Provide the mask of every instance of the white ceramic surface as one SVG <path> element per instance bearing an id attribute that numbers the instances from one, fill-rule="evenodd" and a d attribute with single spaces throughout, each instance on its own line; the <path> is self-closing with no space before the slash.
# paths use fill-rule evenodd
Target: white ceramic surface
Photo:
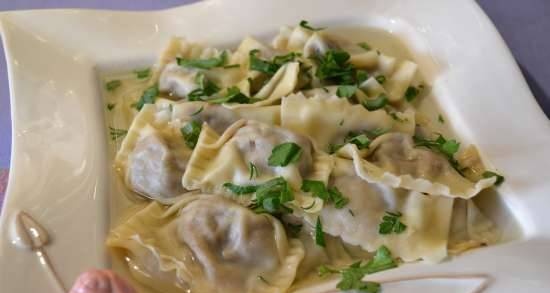
<path id="1" fill-rule="evenodd" d="M 13 137 L 10 179 L 0 223 L 0 292 L 53 292 L 50 281 L 33 254 L 12 245 L 8 236 L 8 224 L 19 209 L 29 212 L 51 232 L 53 242 L 46 249 L 65 284 L 73 283 L 79 273 L 91 267 L 109 267 L 109 261 L 103 244 L 109 224 L 110 171 L 98 72 L 129 69 L 151 64 L 170 36 L 176 35 L 221 46 L 231 46 L 248 33 L 262 37 L 273 35 L 280 25 L 298 23 L 302 18 L 321 26 L 356 25 L 383 28 L 393 34 L 409 47 L 424 76 L 433 87 L 433 92 L 463 143 L 476 142 L 485 160 L 506 176 L 506 183 L 500 188 L 501 198 L 522 231 L 521 236 L 502 244 L 469 252 L 438 265 L 412 264 L 372 276 L 378 278 L 437 273 L 487 274 L 494 280 L 486 292 L 548 292 L 550 285 L 550 225 L 546 223 L 550 198 L 550 123 L 538 107 L 509 51 L 491 23 L 473 1 L 403 0 L 294 1 L 210 0 L 179 8 L 150 12 L 125 12 L 78 10 L 56 10 L 5 12 L 0 17 L 8 67 L 13 121 Z M 385 287 L 384 292 L 471 292 L 479 283 L 479 279 L 450 280 L 405 282 Z"/>

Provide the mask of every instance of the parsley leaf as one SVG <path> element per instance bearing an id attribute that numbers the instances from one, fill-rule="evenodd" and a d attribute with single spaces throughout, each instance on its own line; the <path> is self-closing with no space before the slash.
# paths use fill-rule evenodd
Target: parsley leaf
<path id="1" fill-rule="evenodd" d="M 138 79 L 143 79 L 149 77 L 150 73 L 150 68 L 147 68 L 139 70 L 134 70 L 134 72 L 136 75 Z"/>
<path id="2" fill-rule="evenodd" d="M 312 180 L 303 180 L 301 190 L 305 192 L 310 192 L 316 197 L 320 198 L 325 202 L 330 203 L 330 202 L 334 203 L 335 207 L 339 209 L 345 206 L 349 201 L 349 199 L 343 196 L 343 195 L 335 186 L 328 188 L 325 185 L 322 181 Z"/>
<path id="3" fill-rule="evenodd" d="M 347 52 L 340 50 L 329 50 L 322 57 L 317 57 L 318 67 L 315 74 L 318 78 L 325 81 L 329 81 L 338 84 L 355 84 L 355 69 L 349 62 L 350 56 Z"/>
<path id="4" fill-rule="evenodd" d="M 189 122 L 186 125 L 180 129 L 181 134 L 182 134 L 186 144 L 189 148 L 194 149 L 197 143 L 200 134 L 202 129 L 202 125 L 198 122 L 194 120 Z"/>
<path id="5" fill-rule="evenodd" d="M 256 197 L 253 203 L 252 209 L 258 213 L 283 214 L 292 212 L 293 210 L 283 204 L 294 199 L 292 191 L 286 180 L 282 177 L 277 177 L 266 182 L 260 185 L 256 191 Z"/>
<path id="6" fill-rule="evenodd" d="M 228 88 L 226 95 L 223 97 L 214 99 L 206 100 L 207 102 L 217 104 L 228 103 L 232 103 L 247 104 L 251 102 L 251 99 L 242 93 L 241 93 L 239 88 L 235 86 L 231 86 L 233 87 Z"/>
<path id="7" fill-rule="evenodd" d="M 207 97 L 211 96 L 219 91 L 220 89 L 217 85 L 207 79 L 203 73 L 198 73 L 195 78 L 195 82 L 198 84 L 198 88 L 189 93 L 187 97 L 189 101 L 196 101 L 203 100 L 203 97 Z"/>
<path id="8" fill-rule="evenodd" d="M 381 85 L 385 83 L 386 79 L 387 78 L 383 75 L 379 75 L 375 77 L 376 81 L 380 84 L 381 84 Z"/>
<path id="9" fill-rule="evenodd" d="M 347 138 L 346 136 L 345 143 L 349 143 L 354 144 L 359 148 L 357 149 L 363 149 L 368 148 L 371 142 L 371 141 L 367 136 L 366 134 L 361 134 L 349 137 L 349 133 Z"/>
<path id="10" fill-rule="evenodd" d="M 454 158 L 454 154 L 459 150 L 460 143 L 453 139 L 447 140 L 441 134 L 437 139 L 433 140 L 426 139 L 415 135 L 413 137 L 416 147 L 421 146 L 426 147 L 432 150 L 440 153 L 447 157 L 448 160 L 455 169 L 461 174 L 462 173 L 459 167 L 458 161 Z"/>
<path id="11" fill-rule="evenodd" d="M 119 129 L 111 127 L 109 127 L 109 132 L 111 139 L 112 140 L 114 141 L 120 138 L 125 136 L 127 134 L 128 130 L 123 129 Z"/>
<path id="12" fill-rule="evenodd" d="M 364 267 L 365 274 L 370 274 L 390 269 L 397 267 L 397 263 L 393 259 L 389 250 L 386 246 L 380 246 L 377 250 L 375 255 L 373 259 L 368 262 Z"/>
<path id="13" fill-rule="evenodd" d="M 244 186 L 234 184 L 230 182 L 223 183 L 223 187 L 227 189 L 233 193 L 237 195 L 241 195 L 255 193 L 258 188 L 258 186 L 254 185 L 242 185 Z"/>
<path id="14" fill-rule="evenodd" d="M 483 178 L 485 178 L 496 177 L 497 179 L 495 183 L 496 186 L 498 186 L 504 182 L 505 180 L 504 176 L 501 175 L 491 171 L 486 171 L 482 174 Z"/>
<path id="15" fill-rule="evenodd" d="M 200 108 L 191 114 L 191 116 L 195 116 L 201 113 L 204 109 L 204 108 L 202 105 Z"/>
<path id="16" fill-rule="evenodd" d="M 107 106 L 106 105 L 108 111 L 111 111 L 115 108 L 116 104 L 114 103 L 108 103 Z"/>
<path id="17" fill-rule="evenodd" d="M 368 293 L 379 293 L 381 288 L 379 283 L 362 280 L 365 275 L 397 267 L 396 263 L 393 259 L 389 250 L 384 246 L 382 246 L 377 249 L 375 256 L 363 266 L 361 261 L 355 262 L 348 267 L 339 270 L 323 265 L 319 267 L 318 272 L 319 276 L 323 277 L 329 274 L 341 274 L 341 280 L 337 283 L 336 287 L 342 291 L 353 290 Z"/>
<path id="18" fill-rule="evenodd" d="M 251 162 L 249 162 L 249 172 L 250 170 L 249 180 L 252 180 L 254 177 L 258 177 L 259 175 L 257 167 Z"/>
<path id="19" fill-rule="evenodd" d="M 228 69 L 241 67 L 240 66 L 240 64 L 229 64 L 231 65 L 227 65 L 223 66 L 224 69 Z"/>
<path id="20" fill-rule="evenodd" d="M 404 96 L 407 101 L 410 102 L 416 98 L 419 95 L 420 91 L 419 89 L 413 86 L 409 86 L 406 90 Z"/>
<path id="21" fill-rule="evenodd" d="M 383 217 L 382 221 L 379 225 L 379 234 L 380 234 L 384 235 L 393 233 L 398 234 L 402 233 L 408 227 L 399 220 L 399 218 L 403 215 L 399 212 L 395 213 L 389 212 L 386 211 L 386 215 L 384 216 Z"/>
<path id="22" fill-rule="evenodd" d="M 343 86 L 338 86 L 336 93 L 338 97 L 340 97 L 351 98 L 355 93 L 357 89 L 357 86 L 353 85 L 341 85 Z"/>
<path id="23" fill-rule="evenodd" d="M 219 57 L 214 57 L 206 59 L 192 59 L 176 58 L 178 66 L 187 67 L 203 69 L 209 69 L 217 67 L 223 67 L 227 60 L 227 51 L 223 51 Z"/>
<path id="24" fill-rule="evenodd" d="M 294 61 L 294 60 L 299 54 L 294 52 L 284 55 L 279 55 L 274 57 L 272 61 L 268 61 L 260 59 L 257 55 L 260 51 L 256 49 L 249 51 L 249 69 L 252 70 L 261 72 L 271 76 L 275 74 L 280 67 L 286 63 Z"/>
<path id="25" fill-rule="evenodd" d="M 445 123 L 445 121 L 442 115 L 440 114 L 438 114 L 438 121 L 443 124 Z"/>
<path id="26" fill-rule="evenodd" d="M 361 42 L 357 44 L 357 45 L 367 51 L 370 51 L 372 48 L 365 42 Z"/>
<path id="27" fill-rule="evenodd" d="M 137 110 L 141 110 L 145 104 L 154 104 L 157 97 L 159 93 L 158 85 L 156 84 L 145 90 L 140 98 L 134 105 L 135 106 Z"/>
<path id="28" fill-rule="evenodd" d="M 382 92 L 377 98 L 364 100 L 362 104 L 366 109 L 370 111 L 374 111 L 383 108 L 388 103 L 388 99 L 386 95 Z"/>
<path id="29" fill-rule="evenodd" d="M 316 245 L 323 247 L 327 246 L 326 245 L 324 234 L 320 217 L 317 217 L 317 220 L 315 228 L 315 241 Z"/>
<path id="30" fill-rule="evenodd" d="M 304 20 L 301 20 L 299 24 L 302 28 L 313 31 L 318 31 L 326 29 L 324 28 L 314 28 L 309 25 L 308 21 Z"/>
<path id="31" fill-rule="evenodd" d="M 291 142 L 286 142 L 288 143 L 283 143 L 278 145 L 274 147 L 270 156 L 268 159 L 268 166 L 280 166 L 284 167 L 291 163 L 295 162 L 299 160 L 302 152 L 301 147 L 295 143 Z"/>
<path id="32" fill-rule="evenodd" d="M 122 82 L 119 80 L 112 80 L 108 82 L 105 85 L 106 90 L 111 92 L 113 91 L 120 86 L 121 86 Z"/>

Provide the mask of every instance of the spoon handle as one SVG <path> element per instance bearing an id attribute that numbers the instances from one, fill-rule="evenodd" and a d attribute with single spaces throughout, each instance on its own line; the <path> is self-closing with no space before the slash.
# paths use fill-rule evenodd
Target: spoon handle
<path id="1" fill-rule="evenodd" d="M 37 248 L 35 252 L 39 259 L 40 264 L 45 268 L 56 287 L 56 292 L 63 293 L 67 293 L 67 291 L 62 282 L 59 276 L 56 271 L 55 271 L 47 254 L 46 251 L 41 248 Z"/>

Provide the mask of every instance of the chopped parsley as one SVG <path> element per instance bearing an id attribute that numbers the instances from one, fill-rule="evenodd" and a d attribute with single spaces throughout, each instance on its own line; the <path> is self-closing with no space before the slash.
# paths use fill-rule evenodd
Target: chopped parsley
<path id="1" fill-rule="evenodd" d="M 357 45 L 367 51 L 370 51 L 372 49 L 370 45 L 365 42 L 361 42 L 357 44 Z"/>
<path id="2" fill-rule="evenodd" d="M 381 85 L 385 83 L 386 79 L 387 78 L 383 75 L 379 75 L 375 77 L 376 81 L 380 84 L 381 84 Z"/>
<path id="3" fill-rule="evenodd" d="M 295 143 L 291 142 L 286 142 L 288 143 L 283 143 L 276 146 L 272 149 L 272 152 L 268 159 L 268 166 L 280 166 L 284 167 L 291 163 L 295 162 L 299 160 L 302 152 L 301 147 Z"/>
<path id="4" fill-rule="evenodd" d="M 443 124 L 445 123 L 445 121 L 442 115 L 440 114 L 438 114 L 438 121 Z"/>
<path id="5" fill-rule="evenodd" d="M 192 59 L 176 58 L 178 66 L 186 67 L 204 69 L 209 69 L 217 67 L 223 67 L 227 60 L 227 51 L 223 51 L 219 57 L 215 57 L 204 59 Z"/>
<path id="6" fill-rule="evenodd" d="M 354 144 L 359 148 L 357 149 L 363 149 L 368 148 L 371 142 L 371 141 L 367 135 L 365 134 L 361 134 L 353 136 L 349 136 L 349 133 L 348 136 L 345 140 L 345 143 L 349 143 Z"/>
<path id="7" fill-rule="evenodd" d="M 304 20 L 301 20 L 299 24 L 302 28 L 313 31 L 318 31 L 326 29 L 324 28 L 314 28 L 309 25 L 308 21 Z"/>
<path id="8" fill-rule="evenodd" d="M 344 142 L 340 144 L 329 144 L 329 153 L 332 154 L 345 145 L 345 144 L 350 143 L 354 144 L 360 149 L 364 149 L 369 147 L 372 140 L 388 131 L 380 128 L 376 128 L 376 129 L 368 131 L 363 131 L 362 133 L 350 132 L 348 134 L 344 139 Z"/>
<path id="9" fill-rule="evenodd" d="M 197 121 L 193 120 L 189 122 L 186 125 L 180 129 L 180 131 L 185 141 L 185 143 L 189 148 L 194 149 L 198 141 L 202 128 L 202 125 Z"/>
<path id="10" fill-rule="evenodd" d="M 257 213 L 268 213 L 276 216 L 287 213 L 292 213 L 292 209 L 284 204 L 295 199 L 291 190 L 286 180 L 282 177 L 278 177 L 257 185 L 238 185 L 228 182 L 223 184 L 224 187 L 236 195 L 242 195 L 255 193 L 255 197 L 252 201 L 252 204 L 248 207 Z"/>
<path id="11" fill-rule="evenodd" d="M 397 114 L 396 112 L 393 112 L 389 113 L 389 114 L 393 120 L 403 123 L 408 121 L 405 117 L 405 119 L 400 118 Z"/>
<path id="12" fill-rule="evenodd" d="M 406 90 L 404 96 L 405 99 L 409 102 L 413 101 L 418 95 L 419 95 L 420 91 L 419 89 L 413 86 L 409 86 Z"/>
<path id="13" fill-rule="evenodd" d="M 299 56 L 299 53 L 292 52 L 288 54 L 284 55 L 280 55 L 276 56 L 270 61 L 260 59 L 257 55 L 260 51 L 256 49 L 249 51 L 249 69 L 252 70 L 261 72 L 266 74 L 270 76 L 275 74 L 283 64 L 294 61 L 297 56 Z"/>
<path id="14" fill-rule="evenodd" d="M 154 104 L 157 97 L 159 93 L 158 85 L 156 84 L 155 84 L 145 90 L 140 98 L 134 105 L 137 110 L 141 110 L 145 104 Z"/>
<path id="15" fill-rule="evenodd" d="M 200 108 L 191 114 L 191 116 L 195 116 L 201 113 L 204 109 L 204 108 L 202 105 Z"/>
<path id="16" fill-rule="evenodd" d="M 498 186 L 504 182 L 505 180 L 504 176 L 501 175 L 491 171 L 486 171 L 482 174 L 483 178 L 497 177 L 495 184 L 497 186 Z"/>
<path id="17" fill-rule="evenodd" d="M 118 88 L 123 83 L 119 80 L 112 80 L 108 82 L 106 82 L 105 86 L 106 90 L 111 92 Z"/>
<path id="18" fill-rule="evenodd" d="M 376 293 L 380 292 L 380 284 L 375 282 L 363 281 L 365 275 L 397 267 L 396 263 L 392 257 L 390 251 L 384 246 L 380 246 L 372 260 L 363 265 L 361 261 L 356 262 L 346 268 L 340 269 L 335 269 L 324 265 L 320 266 L 318 272 L 321 277 L 331 274 L 341 274 L 341 280 L 337 283 L 336 287 L 343 291 L 352 290 L 356 290 L 360 292 L 372 293 Z"/>
<path id="19" fill-rule="evenodd" d="M 322 223 L 319 216 L 317 219 L 315 229 L 315 241 L 316 245 L 323 247 L 327 246 L 326 245 L 324 234 L 322 226 Z"/>
<path id="20" fill-rule="evenodd" d="M 251 179 L 256 178 L 260 175 L 259 174 L 257 167 L 251 162 L 249 162 L 249 180 L 253 180 Z"/>
<path id="21" fill-rule="evenodd" d="M 343 196 L 343 195 L 335 186 L 328 188 L 325 185 L 322 181 L 312 180 L 304 180 L 302 183 L 301 190 L 305 192 L 311 192 L 314 196 L 319 198 L 328 203 L 334 203 L 335 207 L 339 209 L 345 206 L 349 201 L 349 199 Z"/>
<path id="22" fill-rule="evenodd" d="M 246 104 L 251 103 L 251 99 L 247 96 L 245 94 L 241 93 L 239 88 L 235 86 L 231 86 L 233 87 L 228 88 L 225 96 L 220 98 L 205 100 L 206 101 L 210 103 L 218 104 L 227 103 L 233 103 Z"/>
<path id="23" fill-rule="evenodd" d="M 346 85 L 356 84 L 356 69 L 349 62 L 350 56 L 347 52 L 340 50 L 333 50 L 328 51 L 322 56 L 315 57 L 318 63 L 318 67 L 315 74 L 320 80 L 327 81 L 337 84 Z"/>
<path id="24" fill-rule="evenodd" d="M 428 139 L 417 136 L 413 136 L 414 142 L 415 142 L 415 146 L 419 146 L 426 147 L 432 150 L 440 153 L 444 155 L 455 169 L 461 174 L 462 174 L 461 170 L 460 170 L 458 161 L 454 158 L 454 154 L 459 150 L 460 143 L 453 139 L 447 140 L 440 134 L 437 139 L 433 140 Z"/>
<path id="25" fill-rule="evenodd" d="M 136 75 L 138 79 L 143 79 L 149 77 L 150 73 L 150 68 L 147 68 L 139 70 L 134 70 L 134 72 Z"/>
<path id="26" fill-rule="evenodd" d="M 114 141 L 120 138 L 125 136 L 126 135 L 128 131 L 124 129 L 119 129 L 111 127 L 109 127 L 109 132 L 111 139 L 112 140 Z"/>
<path id="27" fill-rule="evenodd" d="M 237 195 L 242 195 L 255 193 L 258 188 L 256 185 L 237 185 L 230 182 L 223 183 L 223 187 L 227 189 L 233 193 Z"/>
<path id="28" fill-rule="evenodd" d="M 266 284 L 270 285 L 270 284 L 263 276 L 259 275 L 258 274 L 258 279 Z"/>
<path id="29" fill-rule="evenodd" d="M 355 93 L 357 89 L 357 86 L 353 85 L 340 85 L 342 86 L 338 86 L 336 93 L 338 97 L 340 97 L 351 98 Z"/>
<path id="30" fill-rule="evenodd" d="M 224 69 L 228 69 L 241 67 L 240 66 L 240 64 L 229 64 L 231 65 L 227 65 L 223 66 Z"/>
<path id="31" fill-rule="evenodd" d="M 379 225 L 379 234 L 380 234 L 384 235 L 393 233 L 398 234 L 402 233 L 407 227 L 405 224 L 400 221 L 400 217 L 403 215 L 399 212 L 394 213 L 386 211 L 386 215 L 382 217 L 382 221 Z"/>
<path id="32" fill-rule="evenodd" d="M 268 213 L 276 215 L 279 214 L 292 213 L 292 209 L 284 204 L 295 199 L 291 190 L 286 180 L 282 177 L 277 177 L 259 185 L 256 191 L 256 196 L 251 207 L 256 213 Z"/>
<path id="33" fill-rule="evenodd" d="M 198 84 L 198 88 L 189 93 L 187 97 L 189 101 L 195 101 L 204 100 L 203 97 L 207 97 L 211 96 L 220 91 L 220 88 L 215 84 L 206 78 L 203 73 L 198 73 L 195 78 L 195 82 Z"/>
<path id="34" fill-rule="evenodd" d="M 116 104 L 114 103 L 108 103 L 106 107 L 108 111 L 111 111 L 115 108 Z"/>
<path id="35" fill-rule="evenodd" d="M 386 95 L 382 92 L 377 98 L 364 100 L 362 104 L 366 109 L 370 111 L 374 111 L 383 108 L 388 103 L 388 99 Z"/>

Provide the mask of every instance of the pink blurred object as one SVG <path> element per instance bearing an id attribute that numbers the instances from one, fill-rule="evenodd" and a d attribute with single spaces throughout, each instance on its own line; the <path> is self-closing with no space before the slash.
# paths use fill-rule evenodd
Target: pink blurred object
<path id="1" fill-rule="evenodd" d="M 118 276 L 113 272 L 109 270 L 89 270 L 79 276 L 69 293 L 137 293 L 131 286 L 130 284 Z"/>

